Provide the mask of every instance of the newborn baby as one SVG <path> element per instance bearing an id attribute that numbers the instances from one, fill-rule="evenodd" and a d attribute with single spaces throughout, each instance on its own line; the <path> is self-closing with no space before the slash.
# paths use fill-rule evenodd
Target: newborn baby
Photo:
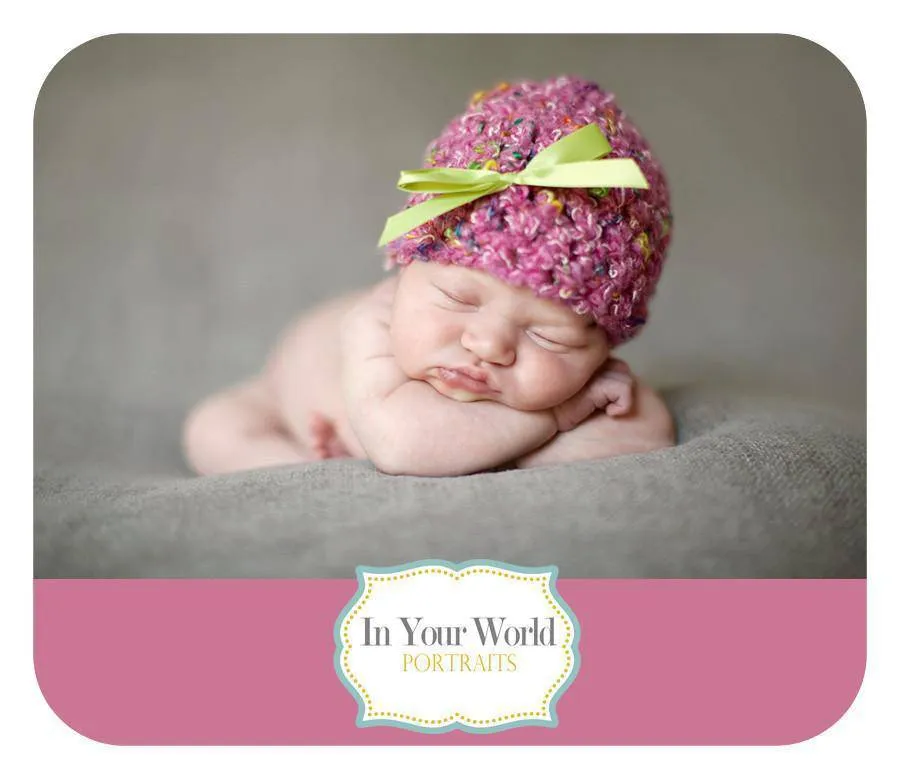
<path id="1" fill-rule="evenodd" d="M 665 179 L 642 138 L 606 93 L 590 82 L 565 77 L 542 83 L 505 84 L 474 97 L 468 111 L 453 121 L 433 144 L 427 162 L 430 168 L 528 173 L 542 167 L 554 153 L 558 164 L 572 163 L 573 145 L 555 143 L 580 129 L 602 130 L 613 165 L 641 167 L 643 186 L 540 188 L 515 180 L 459 205 L 453 194 L 443 208 L 388 240 L 388 266 L 400 270 L 373 288 L 332 300 L 305 315 L 287 331 L 259 376 L 202 402 L 188 417 L 184 434 L 185 457 L 197 472 L 207 474 L 340 457 L 368 458 L 384 473 L 439 476 L 467 474 L 503 466 L 524 467 L 652 450 L 674 444 L 673 420 L 660 397 L 632 376 L 626 364 L 609 356 L 612 348 L 635 335 L 643 326 L 668 243 L 670 215 Z M 431 199 L 418 188 L 402 215 L 407 219 Z"/>
<path id="2" fill-rule="evenodd" d="M 512 463 L 522 467 L 655 449 L 673 444 L 673 424 L 664 404 L 648 387 L 634 381 L 623 362 L 610 359 L 606 335 L 588 318 L 472 269 L 414 262 L 369 291 L 332 301 L 300 319 L 283 338 L 261 376 L 203 402 L 190 416 L 185 431 L 186 454 L 195 471 L 207 474 L 345 456 L 371 459 L 380 470 L 395 474 L 458 475 Z"/>

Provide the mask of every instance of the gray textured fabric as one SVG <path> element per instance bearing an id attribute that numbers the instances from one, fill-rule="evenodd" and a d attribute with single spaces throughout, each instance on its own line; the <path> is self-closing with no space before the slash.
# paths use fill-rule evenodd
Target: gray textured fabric
<path id="1" fill-rule="evenodd" d="M 857 577 L 865 575 L 865 441 L 860 417 L 781 399 L 742 396 L 736 392 L 684 388 L 666 393 L 679 421 L 680 445 L 661 452 L 536 469 L 440 479 L 384 476 L 362 461 L 338 461 L 194 479 L 181 472 L 172 446 L 180 415 L 153 415 L 146 408 L 62 410 L 58 419 L 37 429 L 38 451 L 56 452 L 61 461 L 37 469 L 35 570 L 38 577 L 353 577 L 356 564 L 391 565 L 422 558 L 461 559 L 492 558 L 520 565 L 557 564 L 563 577 Z"/>
<path id="2" fill-rule="evenodd" d="M 860 576 L 865 574 L 865 118 L 859 92 L 843 65 L 820 46 L 793 36 L 527 36 L 382 37 L 118 36 L 97 39 L 72 51 L 49 73 L 35 108 L 35 571 L 38 576 L 351 576 L 356 563 L 387 564 L 423 557 L 493 557 L 520 564 L 555 563 L 563 576 Z M 399 169 L 419 166 L 425 146 L 474 91 L 514 78 L 544 78 L 563 72 L 585 75 L 612 89 L 663 160 L 672 183 L 674 242 L 645 334 L 620 352 L 653 387 L 693 386 L 669 393 L 683 436 L 677 449 L 646 456 L 444 480 L 384 477 L 363 462 L 338 462 L 204 479 L 189 478 L 177 449 L 182 418 L 196 400 L 257 370 L 282 327 L 298 312 L 325 297 L 379 279 L 381 263 L 374 246 L 385 218 L 403 203 L 393 188 Z"/>

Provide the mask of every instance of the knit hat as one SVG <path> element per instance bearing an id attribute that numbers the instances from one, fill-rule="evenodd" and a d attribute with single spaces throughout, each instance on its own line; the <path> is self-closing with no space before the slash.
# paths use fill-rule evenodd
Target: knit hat
<path id="1" fill-rule="evenodd" d="M 465 113 L 452 120 L 430 147 L 425 167 L 483 168 L 505 173 L 521 171 L 537 153 L 577 129 L 594 122 L 612 145 L 607 158 L 632 157 L 647 179 L 649 189 L 616 188 L 586 189 L 559 187 L 551 190 L 517 184 L 447 212 L 417 227 L 387 245 L 386 269 L 420 260 L 458 265 L 487 272 L 506 283 L 530 288 L 538 297 L 564 302 L 579 314 L 590 313 L 605 331 L 612 346 L 636 336 L 648 318 L 648 302 L 655 291 L 670 238 L 671 217 L 666 177 L 643 137 L 615 103 L 614 96 L 589 81 L 565 76 L 542 82 L 503 83 L 488 92 L 475 93 Z M 419 191 L 408 198 L 408 208 L 433 196 Z"/>

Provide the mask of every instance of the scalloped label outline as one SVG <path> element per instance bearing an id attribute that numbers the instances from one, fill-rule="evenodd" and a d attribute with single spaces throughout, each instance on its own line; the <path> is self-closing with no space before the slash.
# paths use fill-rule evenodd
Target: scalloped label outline
<path id="1" fill-rule="evenodd" d="M 459 563 L 436 559 L 427 559 L 394 566 L 378 567 L 361 565 L 356 567 L 358 589 L 337 618 L 333 632 L 335 645 L 334 666 L 339 679 L 358 704 L 356 727 L 390 726 L 421 733 L 436 734 L 460 730 L 465 732 L 483 734 L 519 727 L 533 726 L 554 728 L 558 726 L 556 704 L 577 676 L 581 664 L 580 645 L 580 625 L 573 611 L 555 588 L 559 570 L 555 565 L 531 567 L 514 565 L 486 559 L 470 560 Z M 422 568 L 438 568 L 449 569 L 457 580 L 473 573 L 485 573 L 468 569 L 489 568 L 515 575 L 549 577 L 546 581 L 545 595 L 557 611 L 562 610 L 573 625 L 571 639 L 562 645 L 570 654 L 566 668 L 559 679 L 555 680 L 544 704 L 550 719 L 525 718 L 530 712 L 509 716 L 518 718 L 508 722 L 477 724 L 456 712 L 445 726 L 422 726 L 413 721 L 403 722 L 401 713 L 393 712 L 387 717 L 370 716 L 364 720 L 367 710 L 373 708 L 371 699 L 348 667 L 343 664 L 346 632 L 342 633 L 344 622 L 372 593 L 366 594 L 366 574 L 385 576 L 400 574 L 417 575 L 412 572 Z"/>

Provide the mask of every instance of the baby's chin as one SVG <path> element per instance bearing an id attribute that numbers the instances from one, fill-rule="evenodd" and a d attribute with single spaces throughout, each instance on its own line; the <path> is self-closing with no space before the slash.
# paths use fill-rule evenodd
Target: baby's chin
<path id="1" fill-rule="evenodd" d="M 463 390 L 449 389 L 439 389 L 438 391 L 445 396 L 458 401 L 467 403 L 485 400 L 499 400 L 494 396 L 490 396 L 474 394 Z"/>
<path id="2" fill-rule="evenodd" d="M 503 393 L 493 392 L 489 394 L 483 394 L 456 387 L 450 387 L 438 380 L 431 381 L 431 377 L 426 377 L 425 381 L 440 394 L 451 399 L 461 402 L 493 401 L 521 411 L 537 411 L 546 410 L 547 407 L 538 403 L 523 403 L 520 399 L 508 396 Z"/>

